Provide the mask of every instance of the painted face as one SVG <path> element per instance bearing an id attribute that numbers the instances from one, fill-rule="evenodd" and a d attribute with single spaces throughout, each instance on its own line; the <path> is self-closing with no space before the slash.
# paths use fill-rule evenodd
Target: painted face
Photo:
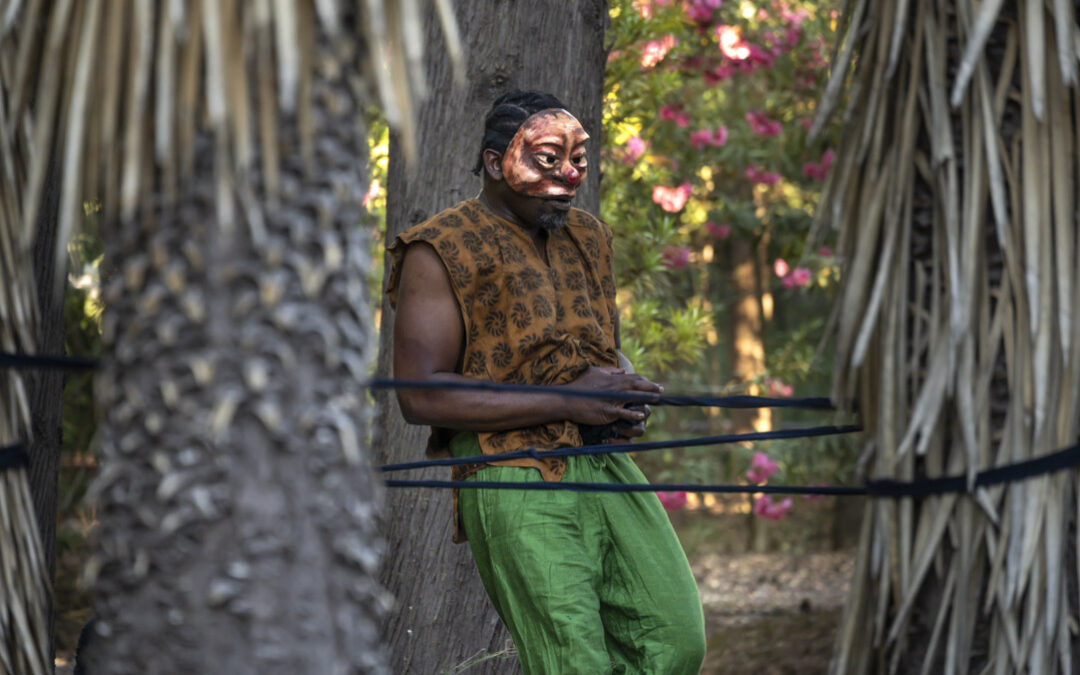
<path id="1" fill-rule="evenodd" d="M 589 137 L 576 118 L 563 109 L 550 109 L 537 112 L 528 118 L 517 131 L 502 158 L 502 169 L 504 178 L 511 189 L 524 196 L 564 200 L 569 201 L 584 180 L 587 169 L 585 142 Z"/>

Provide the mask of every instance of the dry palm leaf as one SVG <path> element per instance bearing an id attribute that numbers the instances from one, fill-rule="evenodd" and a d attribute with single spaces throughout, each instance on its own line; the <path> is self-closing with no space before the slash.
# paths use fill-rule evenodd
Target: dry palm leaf
<path id="1" fill-rule="evenodd" d="M 868 427 L 867 448 L 874 477 L 903 480 L 915 475 L 966 474 L 1041 455 L 1076 442 L 1080 427 L 1077 300 L 1080 292 L 1075 194 L 1080 177 L 1074 4 L 1057 0 L 915 0 L 883 3 L 857 0 L 847 8 L 846 28 L 815 129 L 835 110 L 844 87 L 854 92 L 848 112 L 855 132 L 840 141 L 836 174 L 828 181 L 816 228 L 835 227 L 846 263 L 833 335 L 837 352 L 833 396 L 856 392 L 863 418 L 881 422 Z M 919 668 L 924 672 L 1069 672 L 1077 569 L 1069 564 L 1065 542 L 1078 520 L 1076 477 L 1072 472 L 959 496 L 924 500 L 910 523 L 903 508 L 868 507 L 852 593 L 831 670 L 836 674 Z M 890 202 L 880 209 L 875 198 L 884 182 Z M 976 649 L 975 635 L 991 636 L 989 649 Z M 930 622 L 920 627 L 911 622 L 917 611 Z M 898 236 L 898 216 L 911 234 Z M 917 636 L 921 650 L 910 650 L 910 639 Z M 891 129 L 881 141 L 870 133 Z"/>

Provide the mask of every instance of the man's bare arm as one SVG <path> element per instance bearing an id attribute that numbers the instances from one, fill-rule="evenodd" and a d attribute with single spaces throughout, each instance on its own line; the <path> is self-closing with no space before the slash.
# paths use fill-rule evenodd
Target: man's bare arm
<path id="1" fill-rule="evenodd" d="M 394 374 L 400 379 L 456 382 L 477 380 L 456 374 L 464 344 L 464 327 L 448 274 L 434 249 L 422 242 L 410 246 L 404 255 L 394 328 Z M 565 420 L 586 424 L 603 424 L 619 420 L 635 423 L 644 419 L 643 411 L 627 408 L 615 401 L 564 397 L 556 394 L 533 394 L 469 390 L 403 389 L 397 392 L 404 418 L 411 423 L 474 431 L 500 431 Z M 617 368 L 592 367 L 582 376 L 565 387 L 590 390 L 635 391 L 657 394 L 662 388 L 638 375 L 630 375 Z"/>

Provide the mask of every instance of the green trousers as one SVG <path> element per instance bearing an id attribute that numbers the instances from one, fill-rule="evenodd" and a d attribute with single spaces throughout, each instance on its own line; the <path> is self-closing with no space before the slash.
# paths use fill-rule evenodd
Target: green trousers
<path id="1" fill-rule="evenodd" d="M 705 636 L 701 601 L 687 560 L 655 492 L 613 493 L 484 489 L 460 489 L 459 513 L 485 589 L 513 637 L 525 675 L 601 674 L 605 673 L 698 674 L 705 656 Z M 646 483 L 645 477 L 627 455 L 570 457 L 564 482 Z M 537 469 L 487 466 L 469 480 L 541 482 Z M 460 433 L 454 439 L 450 448 L 457 457 L 480 454 L 475 434 Z"/>

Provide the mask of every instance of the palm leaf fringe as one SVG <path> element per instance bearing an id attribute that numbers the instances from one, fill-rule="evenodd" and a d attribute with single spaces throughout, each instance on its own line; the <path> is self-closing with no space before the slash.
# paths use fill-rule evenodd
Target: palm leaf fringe
<path id="1" fill-rule="evenodd" d="M 826 187 L 816 229 L 836 228 L 845 265 L 833 334 L 837 359 L 832 394 L 836 401 L 857 400 L 865 425 L 870 474 L 898 480 L 980 470 L 1041 455 L 1077 441 L 1080 425 L 1080 288 L 1077 278 L 1077 203 L 1080 97 L 1076 84 L 1076 33 L 1072 2 L 1036 0 L 854 0 L 842 25 L 847 27 L 814 128 L 821 128 L 847 88 L 850 129 L 839 146 L 837 168 Z M 952 673 L 1071 672 L 1077 570 L 1067 554 L 1079 505 L 1075 474 L 1070 472 L 963 495 L 872 503 L 867 507 L 855 578 L 830 668 L 833 673 L 897 672 Z"/>

